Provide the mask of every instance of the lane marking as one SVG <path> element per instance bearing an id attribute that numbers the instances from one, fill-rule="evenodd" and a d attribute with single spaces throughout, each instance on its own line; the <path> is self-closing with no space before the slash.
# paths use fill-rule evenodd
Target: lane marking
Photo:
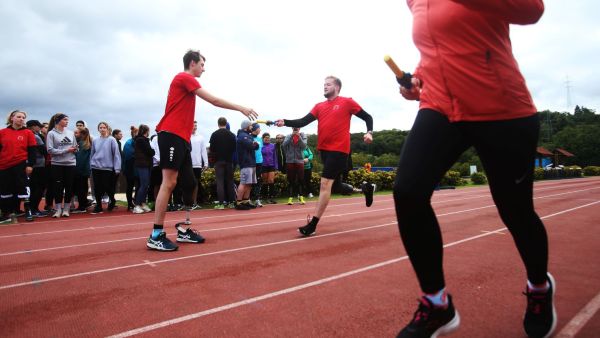
<path id="1" fill-rule="evenodd" d="M 600 308 L 600 293 L 598 293 L 586 306 L 571 319 L 556 336 L 556 338 L 568 338 L 575 337 L 579 332 L 586 324 L 596 313 Z"/>
<path id="2" fill-rule="evenodd" d="M 107 338 L 122 338 L 144 333 L 209 315 L 265 300 L 323 284 L 364 272 L 376 269 L 400 262 L 408 259 L 408 256 L 401 256 L 401 257 L 367 266 L 303 284 L 254 297 L 217 307 L 175 318 L 112 335 Z M 506 226 L 487 233 L 474 236 L 446 244 L 442 247 L 447 248 L 495 234 L 498 232 L 506 230 Z M 543 217 L 544 219 L 559 215 L 595 204 L 600 203 L 600 201 L 557 212 Z M 594 312 L 598 309 L 595 307 Z"/>

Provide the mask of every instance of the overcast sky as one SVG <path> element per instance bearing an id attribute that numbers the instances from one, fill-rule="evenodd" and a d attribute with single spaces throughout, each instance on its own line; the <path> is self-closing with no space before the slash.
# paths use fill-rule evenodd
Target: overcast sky
<path id="1" fill-rule="evenodd" d="M 402 68 L 412 72 L 420 57 L 411 40 L 411 16 L 404 0 L 311 0 L 297 1 L 265 0 L 135 1 L 1 0 L 0 5 L 0 113 L 19 108 L 29 113 L 28 118 L 46 121 L 57 111 L 70 115 L 72 128 L 76 119 L 84 119 L 94 132 L 98 121 L 107 121 L 112 127 L 127 130 L 130 125 L 149 124 L 152 130 L 163 114 L 170 80 L 183 68 L 181 59 L 187 48 L 199 49 L 207 58 L 206 71 L 199 80 L 203 87 L 216 96 L 254 108 L 263 119 L 299 118 L 308 113 L 315 103 L 323 100 L 323 78 L 328 75 L 339 76 L 343 83 L 341 95 L 352 97 L 374 117 L 375 129 L 411 129 L 418 105 L 401 99 L 394 77 L 383 61 L 384 54 L 390 54 Z M 513 49 L 539 110 L 572 111 L 576 104 L 596 110 L 600 109 L 600 26 L 597 16 L 600 11 L 600 2 L 591 0 L 547 0 L 545 15 L 533 26 L 511 26 Z M 239 112 L 218 109 L 198 98 L 196 113 L 200 132 L 207 137 L 215 130 L 217 117 L 226 116 L 237 130 L 243 117 Z M 354 118 L 351 132 L 365 131 L 364 121 Z M 286 129 L 271 127 L 263 130 L 288 133 Z M 316 122 L 304 131 L 316 133 Z"/>

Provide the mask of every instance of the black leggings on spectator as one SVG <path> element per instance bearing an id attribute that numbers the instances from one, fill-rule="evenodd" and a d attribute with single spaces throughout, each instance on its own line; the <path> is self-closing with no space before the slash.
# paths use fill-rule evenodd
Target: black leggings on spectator
<path id="1" fill-rule="evenodd" d="M 53 181 L 54 197 L 55 203 L 58 209 L 63 201 L 63 191 L 64 193 L 64 204 L 70 203 L 73 195 L 73 184 L 75 173 L 75 166 L 67 166 L 57 165 L 51 164 L 51 172 Z"/>
<path id="2" fill-rule="evenodd" d="M 431 109 L 421 109 L 402 149 L 394 187 L 394 200 L 401 238 L 417 276 L 422 292 L 434 293 L 445 287 L 443 268 L 443 246 L 440 228 L 431 204 L 431 197 L 436 186 L 462 153 L 472 145 L 480 158 L 487 176 L 491 193 L 502 220 L 510 232 L 526 268 L 528 280 L 535 284 L 543 284 L 546 280 L 548 253 L 548 243 L 545 228 L 535 211 L 532 198 L 534 162 L 539 132 L 539 119 L 537 115 L 512 120 L 477 122 L 450 122 L 445 116 Z"/>
<path id="3" fill-rule="evenodd" d="M 109 198 L 109 205 L 115 201 L 114 180 L 116 175 L 114 171 L 108 170 L 92 169 L 92 176 L 94 184 L 94 192 L 96 201 L 96 205 L 98 209 L 102 209 L 102 199 L 105 193 Z"/>

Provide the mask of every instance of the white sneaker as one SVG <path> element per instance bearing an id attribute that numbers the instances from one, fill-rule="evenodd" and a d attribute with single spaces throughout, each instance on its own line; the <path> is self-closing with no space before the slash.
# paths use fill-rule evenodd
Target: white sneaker
<path id="1" fill-rule="evenodd" d="M 146 203 L 144 203 L 141 206 L 141 210 L 142 208 L 143 212 L 150 212 L 152 211 L 150 207 L 148 207 Z"/>
<path id="2" fill-rule="evenodd" d="M 62 217 L 69 217 L 70 215 L 69 209 L 66 209 L 62 211 Z"/>
<path id="3" fill-rule="evenodd" d="M 62 213 L 62 211 L 59 207 L 52 216 L 52 218 L 60 218 Z"/>
<path id="4" fill-rule="evenodd" d="M 145 212 L 143 208 L 142 210 L 142 207 L 136 205 L 133 209 L 132 212 L 135 214 L 141 214 Z"/>
<path id="5" fill-rule="evenodd" d="M 309 193 L 308 196 L 308 198 L 312 198 L 315 196 L 311 193 Z"/>
<path id="6" fill-rule="evenodd" d="M 263 205 L 260 199 L 256 200 L 256 203 L 255 203 L 257 207 L 263 207 Z"/>

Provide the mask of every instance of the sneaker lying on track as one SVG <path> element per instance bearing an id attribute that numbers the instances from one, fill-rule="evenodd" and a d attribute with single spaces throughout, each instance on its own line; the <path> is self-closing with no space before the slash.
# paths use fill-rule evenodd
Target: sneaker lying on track
<path id="1" fill-rule="evenodd" d="M 397 336 L 397 338 L 410 338 L 435 337 L 449 333 L 457 329 L 460 323 L 460 318 L 458 313 L 455 309 L 450 295 L 448 295 L 448 306 L 445 308 L 435 307 L 427 297 L 423 296 L 420 300 L 419 306 L 412 320 Z"/>
<path id="2" fill-rule="evenodd" d="M 555 329 L 557 321 L 557 316 L 553 301 L 555 290 L 555 281 L 552 275 L 548 272 L 547 277 L 549 288 L 546 292 L 540 293 L 530 291 L 526 286 L 526 290 L 523 294 L 527 296 L 527 307 L 523 322 L 525 331 L 529 337 L 549 337 Z"/>
<path id="3" fill-rule="evenodd" d="M 372 205 L 373 201 L 373 194 L 376 188 L 376 185 L 371 183 L 363 182 L 361 186 L 362 191 L 365 196 L 366 206 L 369 207 Z"/>
<path id="4" fill-rule="evenodd" d="M 206 239 L 202 237 L 197 231 L 190 228 L 187 228 L 185 232 L 181 232 L 179 229 L 180 226 L 184 224 L 185 223 L 179 223 L 176 225 L 177 231 L 177 242 L 194 243 L 204 243 Z"/>
<path id="5" fill-rule="evenodd" d="M 174 251 L 178 249 L 178 246 L 168 239 L 165 232 L 161 232 L 159 236 L 155 239 L 152 239 L 152 236 L 150 236 L 147 242 L 147 247 L 150 249 L 161 251 Z"/>

